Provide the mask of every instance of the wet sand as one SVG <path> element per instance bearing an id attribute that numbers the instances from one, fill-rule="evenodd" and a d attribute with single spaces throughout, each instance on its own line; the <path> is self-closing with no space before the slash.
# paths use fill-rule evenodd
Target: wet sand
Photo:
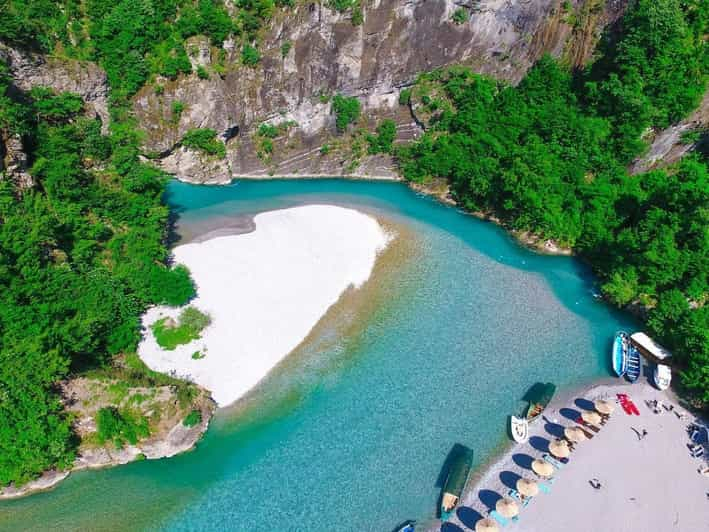
<path id="1" fill-rule="evenodd" d="M 593 399 L 603 397 L 615 402 L 617 393 L 626 393 L 638 408 L 640 415 L 627 415 L 618 404 L 606 425 L 590 439 L 578 444 L 565 467 L 556 472 L 550 493 L 540 493 L 521 511 L 518 522 L 511 522 L 503 529 L 513 531 L 545 532 L 578 531 L 709 531 L 709 478 L 698 474 L 698 468 L 707 464 L 707 458 L 691 458 L 687 445 L 689 440 L 686 428 L 696 417 L 680 407 L 672 395 L 658 390 L 644 382 L 631 385 L 614 379 L 613 384 L 595 386 L 585 392 L 556 398 L 545 411 L 544 417 L 530 427 L 530 441 L 524 444 L 516 444 L 484 472 L 464 495 L 455 517 L 439 528 L 447 531 L 474 530 L 476 522 L 489 514 L 500 497 L 506 495 L 520 477 L 538 480 L 530 466 L 532 460 L 546 454 L 549 441 L 563 434 L 563 427 L 576 425 L 575 420 L 583 409 L 591 409 Z M 673 405 L 685 418 L 679 419 L 675 413 L 662 408 L 660 414 L 655 414 L 645 403 L 654 398 Z M 589 482 L 597 478 L 602 486 L 595 490 Z M 648 435 L 640 438 L 644 429 Z"/>

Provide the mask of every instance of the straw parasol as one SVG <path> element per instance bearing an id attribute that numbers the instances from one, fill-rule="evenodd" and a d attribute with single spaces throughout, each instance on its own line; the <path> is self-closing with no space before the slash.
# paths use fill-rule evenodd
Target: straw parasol
<path id="1" fill-rule="evenodd" d="M 586 440 L 587 438 L 586 434 L 578 427 L 566 427 L 564 430 L 564 434 L 565 438 L 571 442 L 577 443 Z"/>
<path id="2" fill-rule="evenodd" d="M 537 458 L 538 459 L 533 460 L 531 466 L 532 470 L 537 474 L 542 477 L 551 477 L 554 471 L 554 467 L 550 463 L 545 460 Z"/>
<path id="3" fill-rule="evenodd" d="M 529 497 L 534 497 L 539 493 L 539 489 L 538 484 L 534 481 L 525 478 L 521 478 L 516 482 L 517 491 L 524 496 Z"/>
<path id="4" fill-rule="evenodd" d="M 511 499 L 507 498 L 502 498 L 497 501 L 496 505 L 496 509 L 498 513 L 507 518 L 513 518 L 519 514 L 519 508 L 516 502 Z"/>
<path id="5" fill-rule="evenodd" d="M 591 411 L 582 411 L 581 417 L 584 422 L 594 425 L 599 425 L 601 422 L 601 418 L 599 414 L 595 412 Z"/>
<path id="6" fill-rule="evenodd" d="M 613 412 L 614 408 L 613 404 L 605 400 L 601 399 L 597 399 L 594 403 L 594 407 L 600 414 L 609 415 Z"/>
<path id="7" fill-rule="evenodd" d="M 558 439 L 553 441 L 549 445 L 549 450 L 552 455 L 558 458 L 566 458 L 569 456 L 570 452 L 568 444 L 565 440 L 560 440 Z"/>
<path id="8" fill-rule="evenodd" d="M 487 518 L 483 518 L 476 523 L 475 528 L 475 532 L 498 532 L 499 528 L 497 524 L 493 519 Z"/>

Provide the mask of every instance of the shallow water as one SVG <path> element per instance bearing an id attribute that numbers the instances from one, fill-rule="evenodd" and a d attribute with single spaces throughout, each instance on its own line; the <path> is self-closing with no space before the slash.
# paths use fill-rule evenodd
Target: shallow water
<path id="1" fill-rule="evenodd" d="M 564 388 L 579 387 L 609 373 L 607 353 L 614 330 L 631 324 L 592 297 L 593 279 L 575 259 L 535 255 L 517 245 L 501 229 L 417 195 L 401 184 L 330 180 L 247 181 L 220 188 L 171 183 L 168 198 L 179 214 L 177 232 L 189 239 L 223 226 L 243 224 L 243 215 L 309 203 L 327 203 L 358 207 L 415 232 L 415 259 L 401 262 L 379 306 L 362 318 L 360 327 L 348 337 L 320 338 L 272 375 L 246 403 L 220 412 L 196 451 L 167 460 L 141 462 L 107 470 L 74 474 L 51 492 L 0 505 L 0 529 L 123 530 L 390 530 L 407 518 L 432 518 L 440 490 L 436 485 L 442 465 L 453 444 L 461 443 L 474 449 L 476 465 L 486 461 L 506 442 L 506 416 L 520 408 L 519 398 L 535 381 L 551 381 Z"/>

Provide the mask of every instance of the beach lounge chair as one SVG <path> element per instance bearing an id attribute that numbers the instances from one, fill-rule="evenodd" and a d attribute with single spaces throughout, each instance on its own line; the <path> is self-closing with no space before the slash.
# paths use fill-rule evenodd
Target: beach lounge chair
<path id="1" fill-rule="evenodd" d="M 537 483 L 541 492 L 547 494 L 551 493 L 551 484 L 550 482 L 546 482 L 538 481 Z"/>
<path id="2" fill-rule="evenodd" d="M 543 454 L 543 459 L 548 462 L 557 469 L 559 469 L 563 468 L 565 464 L 561 462 L 555 458 L 547 454 Z"/>
<path id="3" fill-rule="evenodd" d="M 527 507 L 527 506 L 531 500 L 531 497 L 522 497 L 517 490 L 513 489 L 510 489 L 508 493 L 509 496 L 519 502 L 520 504 L 523 508 Z"/>
<path id="4" fill-rule="evenodd" d="M 491 510 L 488 515 L 495 520 L 500 526 L 504 528 L 504 527 L 508 526 L 510 520 L 509 520 L 500 514 L 495 510 Z"/>

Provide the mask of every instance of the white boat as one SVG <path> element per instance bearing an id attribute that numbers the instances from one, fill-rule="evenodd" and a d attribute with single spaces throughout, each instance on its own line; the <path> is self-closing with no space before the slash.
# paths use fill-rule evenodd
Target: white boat
<path id="1" fill-rule="evenodd" d="M 657 364 L 654 370 L 653 375 L 653 379 L 654 383 L 658 389 L 662 390 L 666 390 L 670 386 L 671 380 L 671 370 L 669 366 L 662 364 Z"/>
<path id="2" fill-rule="evenodd" d="M 511 434 L 514 440 L 519 443 L 524 443 L 528 440 L 529 436 L 529 424 L 527 420 L 523 418 L 519 418 L 515 416 L 510 416 L 510 428 Z"/>

